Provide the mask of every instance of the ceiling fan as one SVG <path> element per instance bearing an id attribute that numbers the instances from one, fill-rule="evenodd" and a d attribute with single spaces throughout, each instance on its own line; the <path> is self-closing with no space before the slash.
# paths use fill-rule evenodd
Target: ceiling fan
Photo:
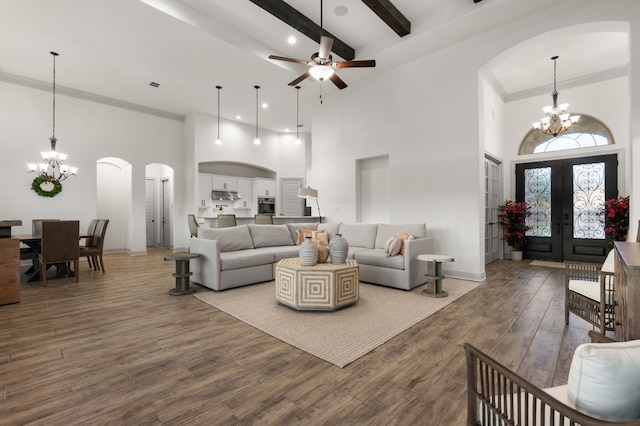
<path id="1" fill-rule="evenodd" d="M 347 85 L 335 72 L 336 69 L 359 67 L 376 67 L 376 60 L 360 60 L 340 61 L 334 62 L 331 55 L 331 51 L 334 40 L 330 37 L 324 36 L 322 20 L 322 0 L 320 1 L 320 22 L 321 38 L 318 52 L 311 55 L 310 61 L 285 57 L 270 54 L 269 59 L 291 62 L 311 67 L 312 68 L 288 84 L 291 86 L 295 86 L 308 77 L 312 76 L 320 81 L 327 79 L 331 80 L 340 90 L 345 89 Z"/>

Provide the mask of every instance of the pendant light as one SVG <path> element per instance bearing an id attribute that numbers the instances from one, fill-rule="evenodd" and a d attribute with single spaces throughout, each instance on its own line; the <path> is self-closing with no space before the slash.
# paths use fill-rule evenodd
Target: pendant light
<path id="1" fill-rule="evenodd" d="M 33 163 L 28 164 L 29 172 L 37 173 L 38 175 L 34 180 L 32 187 L 39 195 L 48 196 L 53 196 L 62 190 L 61 182 L 65 180 L 70 176 L 77 176 L 78 169 L 64 164 L 67 154 L 59 153 L 56 149 L 57 139 L 55 135 L 56 113 L 56 84 L 55 80 L 56 74 L 56 68 L 55 63 L 58 53 L 51 51 L 50 53 L 53 58 L 53 105 L 52 109 L 53 113 L 52 118 L 53 125 L 52 136 L 49 138 L 51 151 L 41 152 L 43 161 L 37 164 Z"/>
<path id="2" fill-rule="evenodd" d="M 260 86 L 256 85 L 254 87 L 256 90 L 256 135 L 254 140 L 254 144 L 256 145 L 260 145 L 261 143 L 258 133 L 258 112 L 259 108 L 258 93 Z"/>
<path id="3" fill-rule="evenodd" d="M 296 135 L 295 144 L 300 146 L 301 142 L 301 141 L 299 137 L 299 129 L 301 126 L 299 123 L 299 91 L 301 87 L 299 86 L 295 86 L 296 92 Z"/>
<path id="4" fill-rule="evenodd" d="M 547 106 L 542 109 L 546 115 L 541 119 L 533 124 L 533 127 L 540 130 L 546 134 L 554 137 L 564 132 L 569 129 L 569 127 L 578 121 L 580 117 L 579 115 L 571 115 L 566 111 L 569 105 L 568 103 L 558 105 L 558 94 L 556 87 L 556 62 L 559 56 L 555 55 L 551 59 L 554 63 L 553 91 L 552 94 L 552 106 Z"/>
<path id="5" fill-rule="evenodd" d="M 217 138 L 215 142 L 216 145 L 222 145 L 222 141 L 220 137 L 220 90 L 223 88 L 217 84 L 216 88 L 218 93 L 217 96 L 217 109 L 218 107 L 217 116 Z"/>

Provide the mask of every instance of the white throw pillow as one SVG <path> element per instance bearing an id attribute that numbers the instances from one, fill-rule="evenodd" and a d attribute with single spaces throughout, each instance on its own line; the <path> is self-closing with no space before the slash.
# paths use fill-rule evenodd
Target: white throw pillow
<path id="1" fill-rule="evenodd" d="M 574 354 L 569 373 L 568 386 L 568 398 L 577 410 L 598 418 L 611 421 L 624 421 L 640 418 L 640 339 L 626 342 L 606 343 L 589 343 L 578 346 Z"/>
<path id="2" fill-rule="evenodd" d="M 403 240 L 399 238 L 393 237 L 389 237 L 389 238 L 386 243 L 384 252 L 386 257 L 390 257 L 399 254 L 403 244 Z"/>

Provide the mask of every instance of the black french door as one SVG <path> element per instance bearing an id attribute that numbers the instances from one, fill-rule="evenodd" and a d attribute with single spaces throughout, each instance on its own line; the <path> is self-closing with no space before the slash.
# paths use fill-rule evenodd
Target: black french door
<path id="1" fill-rule="evenodd" d="M 603 262 L 607 249 L 607 241 L 604 229 L 604 217 L 602 213 L 605 200 L 617 196 L 617 154 L 556 160 L 521 164 L 516 165 L 516 201 L 528 201 L 533 213 L 527 222 L 531 228 L 527 234 L 527 242 L 524 252 L 524 258 L 558 261 L 569 260 L 591 262 Z"/>

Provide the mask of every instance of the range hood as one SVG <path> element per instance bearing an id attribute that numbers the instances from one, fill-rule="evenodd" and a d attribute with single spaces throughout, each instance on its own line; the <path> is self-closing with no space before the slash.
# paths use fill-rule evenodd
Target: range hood
<path id="1" fill-rule="evenodd" d="M 235 191 L 213 190 L 212 191 L 212 200 L 223 200 L 234 201 L 243 198 Z"/>

